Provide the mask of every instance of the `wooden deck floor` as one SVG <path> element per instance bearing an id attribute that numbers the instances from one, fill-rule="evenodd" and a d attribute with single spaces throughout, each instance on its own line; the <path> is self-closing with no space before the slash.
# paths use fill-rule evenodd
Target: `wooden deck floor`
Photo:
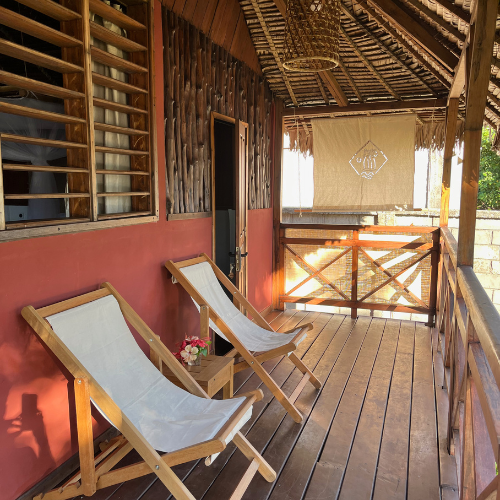
<path id="1" fill-rule="evenodd" d="M 446 477 L 450 475 L 450 460 L 442 462 L 447 452 L 439 444 L 436 405 L 443 400 L 439 380 L 435 384 L 433 362 L 436 352 L 430 329 L 420 323 L 364 317 L 354 320 L 346 316 L 288 310 L 284 313 L 271 312 L 272 326 L 287 330 L 302 322 L 313 322 L 314 326 L 307 340 L 300 344 L 298 353 L 325 384 L 319 392 L 308 383 L 295 403 L 305 417 L 301 424 L 294 423 L 257 377 L 247 370 L 238 374 L 235 380 L 235 389 L 244 392 L 260 387 L 264 390 L 265 398 L 255 405 L 252 418 L 243 429 L 251 443 L 260 451 L 279 475 L 274 485 L 267 483 L 257 473 L 244 498 L 250 500 L 335 499 L 352 500 L 373 498 L 379 500 L 395 499 L 426 500 L 453 498 L 455 493 L 446 485 Z M 246 458 L 231 444 L 209 468 L 202 462 L 183 465 L 173 468 L 197 499 L 224 500 L 229 498 L 248 464 Z M 169 493 L 160 481 L 150 475 L 96 493 L 95 500 L 167 500 Z M 286 394 L 291 394 L 302 377 L 287 357 L 264 364 Z M 440 463 L 447 463 L 448 470 L 440 470 Z M 124 461 L 134 461 L 131 453 Z"/>

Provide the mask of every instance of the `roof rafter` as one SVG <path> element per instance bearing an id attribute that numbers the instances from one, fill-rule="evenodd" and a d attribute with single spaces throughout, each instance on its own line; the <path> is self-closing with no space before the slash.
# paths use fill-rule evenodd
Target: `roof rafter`
<path id="1" fill-rule="evenodd" d="M 376 77 L 388 92 L 394 97 L 399 100 L 402 99 L 387 82 L 384 78 L 368 59 L 366 58 L 357 45 L 350 37 L 341 25 L 340 30 L 342 34 L 354 51 L 367 67 Z"/>
<path id="2" fill-rule="evenodd" d="M 382 42 L 361 22 L 361 20 L 348 10 L 348 8 L 342 3 L 341 7 L 345 15 L 359 26 L 373 42 L 377 44 L 379 48 L 392 57 L 399 66 L 412 73 L 413 76 L 418 79 L 427 90 L 434 95 L 436 94 L 418 74 L 414 72 L 412 68 L 408 66 Z"/>
<path id="3" fill-rule="evenodd" d="M 438 41 L 439 33 L 429 26 L 425 26 L 415 20 L 393 0 L 368 0 L 373 7 L 384 15 L 395 24 L 408 36 L 415 40 L 421 46 L 450 70 L 453 71 L 459 58 Z"/>
<path id="4" fill-rule="evenodd" d="M 465 42 L 465 35 L 457 29 L 449 22 L 430 9 L 418 0 L 405 0 L 414 7 L 420 12 L 431 19 L 435 22 L 445 30 L 456 38 L 461 42 Z"/>
<path id="5" fill-rule="evenodd" d="M 322 81 L 318 74 L 316 72 L 315 77 L 316 81 L 320 90 L 321 94 L 326 105 L 328 105 L 330 104 L 329 99 L 324 88 Z"/>
<path id="6" fill-rule="evenodd" d="M 470 13 L 464 10 L 459 6 L 455 5 L 452 0 L 434 0 L 438 3 L 445 9 L 449 11 L 449 12 L 468 24 L 470 24 L 471 17 Z"/>
<path id="7" fill-rule="evenodd" d="M 364 101 L 364 99 L 361 93 L 355 83 L 347 68 L 343 62 L 341 57 L 339 55 L 339 66 L 348 80 L 358 99 L 362 104 Z"/>
<path id="8" fill-rule="evenodd" d="M 252 5 L 256 15 L 258 19 L 262 29 L 265 35 L 271 51 L 275 59 L 277 65 L 281 73 L 289 94 L 294 106 L 298 106 L 299 105 L 294 93 L 287 75 L 284 68 L 273 40 L 259 6 L 257 0 L 251 0 Z"/>
<path id="9" fill-rule="evenodd" d="M 356 3 L 371 17 L 376 21 L 379 26 L 383 29 L 395 40 L 408 51 L 408 52 L 415 60 L 421 64 L 438 79 L 441 83 L 447 87 L 450 87 L 450 82 L 438 71 L 414 48 L 394 29 L 389 24 L 385 19 L 378 14 L 379 13 L 369 6 L 365 0 L 352 0 Z M 445 68 L 443 68 L 451 81 L 451 73 Z"/>
<path id="10" fill-rule="evenodd" d="M 340 85 L 334 76 L 332 71 L 323 71 L 319 72 L 319 76 L 323 81 L 339 106 L 346 106 L 350 103 L 347 98 Z"/>

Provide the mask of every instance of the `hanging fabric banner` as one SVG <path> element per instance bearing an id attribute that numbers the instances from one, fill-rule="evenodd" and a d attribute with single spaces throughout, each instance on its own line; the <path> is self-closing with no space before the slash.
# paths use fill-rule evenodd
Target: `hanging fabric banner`
<path id="1" fill-rule="evenodd" d="M 349 211 L 384 210 L 413 210 L 413 202 L 415 159 L 415 137 L 416 115 L 406 115 L 350 118 L 316 119 L 312 121 L 314 144 L 314 196 L 313 211 L 343 210 Z"/>

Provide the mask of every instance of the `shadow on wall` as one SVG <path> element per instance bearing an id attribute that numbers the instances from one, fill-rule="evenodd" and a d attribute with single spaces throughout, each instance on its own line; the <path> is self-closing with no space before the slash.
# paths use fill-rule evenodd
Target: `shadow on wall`
<path id="1" fill-rule="evenodd" d="M 31 479 L 31 487 L 36 481 L 38 473 L 42 470 L 42 478 L 53 471 L 58 465 L 76 452 L 78 447 L 73 377 L 58 361 L 52 352 L 45 347 L 26 324 L 27 339 L 20 338 L 19 344 L 3 343 L 0 347 L 0 413 L 0 499 L 17 497 L 25 489 L 14 476 L 8 473 L 14 463 L 16 468 L 22 469 L 23 475 Z M 110 425 L 96 409 L 92 407 L 93 427 L 99 434 Z M 34 365 L 40 368 L 38 377 L 32 379 L 28 369 Z"/>
<path id="2" fill-rule="evenodd" d="M 13 418 L 3 418 L 0 422 L 0 441 L 4 447 L 10 451 L 9 455 L 0 454 L 1 460 L 13 461 L 23 465 L 27 472 L 41 465 L 48 473 L 55 468 L 56 464 L 50 449 L 42 411 L 38 407 L 38 394 L 23 393 L 21 397 L 21 413 Z M 4 417 L 7 412 L 7 393 L 0 399 L 0 412 Z M 3 491 L 1 495 L 9 496 L 10 491 Z M 4 384 L 6 380 L 0 379 L 0 385 Z M 0 463 L 0 467 L 4 469 L 6 465 Z"/>

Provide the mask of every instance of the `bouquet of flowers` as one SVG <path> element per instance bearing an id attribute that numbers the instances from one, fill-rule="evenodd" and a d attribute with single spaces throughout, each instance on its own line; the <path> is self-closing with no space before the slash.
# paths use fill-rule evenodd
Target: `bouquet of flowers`
<path id="1" fill-rule="evenodd" d="M 211 343 L 208 337 L 201 339 L 196 336 L 186 337 L 186 338 L 179 346 L 180 348 L 178 352 L 174 353 L 174 356 L 182 362 L 182 364 L 188 363 L 188 365 L 192 365 L 199 364 L 201 360 L 201 356 L 207 356 L 208 352 L 208 347 Z"/>

